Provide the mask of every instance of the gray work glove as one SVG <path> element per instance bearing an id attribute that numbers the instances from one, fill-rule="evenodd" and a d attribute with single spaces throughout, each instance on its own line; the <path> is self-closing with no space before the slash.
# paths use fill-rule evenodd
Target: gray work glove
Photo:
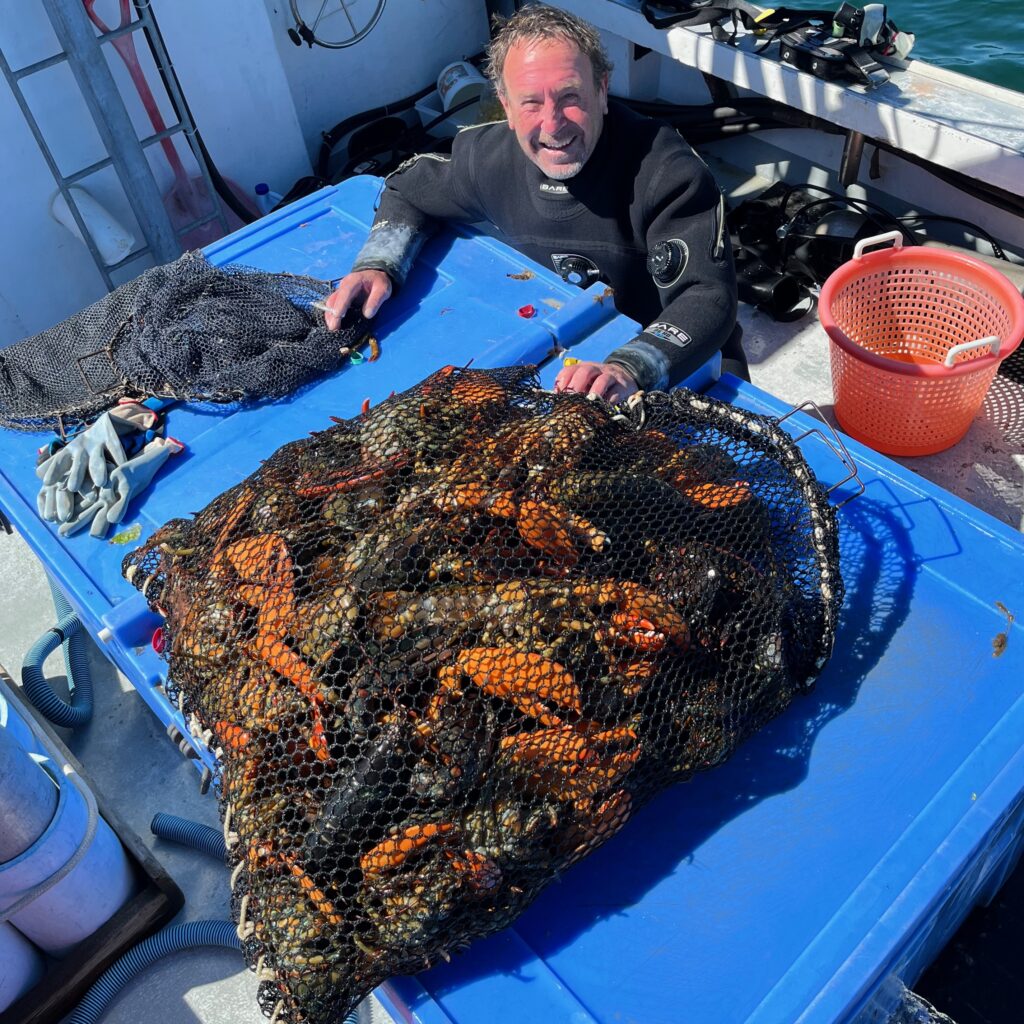
<path id="1" fill-rule="evenodd" d="M 183 450 L 183 445 L 175 439 L 158 437 L 152 440 L 134 457 L 111 469 L 107 485 L 98 489 L 95 494 L 84 497 L 78 504 L 71 518 L 60 526 L 58 532 L 63 536 L 70 536 L 90 524 L 90 534 L 95 537 L 105 537 L 109 525 L 121 522 L 129 501 L 148 486 L 159 469 L 170 456 Z"/>
<path id="2" fill-rule="evenodd" d="M 96 498 L 99 490 L 107 486 L 111 470 L 123 464 L 128 460 L 124 445 L 144 436 L 159 422 L 159 413 L 136 402 L 126 400 L 101 416 L 89 427 L 72 437 L 65 446 L 35 468 L 42 485 L 37 500 L 39 514 L 43 520 L 65 522 L 78 519 L 79 512 Z"/>
<path id="3" fill-rule="evenodd" d="M 84 495 L 77 492 L 67 492 L 71 503 L 70 508 L 58 528 L 60 535 L 66 537 L 78 532 L 93 521 L 104 506 L 101 490 L 95 489 Z"/>
<path id="4" fill-rule="evenodd" d="M 127 458 L 119 435 L 109 413 L 105 413 L 89 427 L 73 437 L 66 445 L 37 467 L 36 472 L 42 483 L 38 504 L 41 517 L 51 521 L 67 519 L 72 513 L 73 494 L 87 494 L 105 485 L 108 477 L 107 460 L 118 466 Z"/>

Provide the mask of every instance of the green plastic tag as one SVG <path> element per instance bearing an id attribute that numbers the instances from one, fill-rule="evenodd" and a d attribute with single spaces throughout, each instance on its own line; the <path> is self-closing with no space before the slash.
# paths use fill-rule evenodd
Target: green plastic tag
<path id="1" fill-rule="evenodd" d="M 141 525 L 137 523 L 119 532 L 109 539 L 110 544 L 122 545 L 137 541 L 141 534 Z"/>

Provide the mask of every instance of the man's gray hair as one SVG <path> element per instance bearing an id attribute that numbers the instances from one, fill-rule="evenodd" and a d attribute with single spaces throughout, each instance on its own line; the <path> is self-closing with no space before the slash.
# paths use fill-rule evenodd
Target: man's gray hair
<path id="1" fill-rule="evenodd" d="M 503 69 L 509 50 L 520 43 L 547 40 L 559 40 L 573 44 L 589 59 L 594 73 L 595 86 L 600 86 L 603 77 L 611 72 L 613 66 L 601 42 L 598 31 L 591 24 L 572 14 L 544 4 L 535 4 L 523 8 L 507 19 L 495 18 L 495 35 L 486 49 L 487 59 L 484 69 L 499 95 L 504 95 Z"/>

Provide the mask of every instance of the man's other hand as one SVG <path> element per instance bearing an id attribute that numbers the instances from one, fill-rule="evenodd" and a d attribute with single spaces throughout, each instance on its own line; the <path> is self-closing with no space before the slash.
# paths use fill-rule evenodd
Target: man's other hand
<path id="1" fill-rule="evenodd" d="M 620 403 L 638 390 L 637 382 L 624 367 L 613 363 L 589 362 L 584 361 L 562 368 L 555 380 L 555 392 L 569 391 L 584 394 L 592 394 L 603 398 L 611 404 Z"/>
<path id="2" fill-rule="evenodd" d="M 342 278 L 337 288 L 326 300 L 325 322 L 328 330 L 336 330 L 345 314 L 354 302 L 362 300 L 362 313 L 368 319 L 372 318 L 392 293 L 392 284 L 390 278 L 384 271 L 371 269 L 352 272 Z"/>

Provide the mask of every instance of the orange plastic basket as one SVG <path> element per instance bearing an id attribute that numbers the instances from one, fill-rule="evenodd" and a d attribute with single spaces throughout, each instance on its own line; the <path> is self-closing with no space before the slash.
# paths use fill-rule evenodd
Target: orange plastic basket
<path id="1" fill-rule="evenodd" d="M 949 251 L 916 246 L 904 247 L 899 231 L 859 241 L 852 259 L 833 272 L 821 288 L 818 317 L 829 336 L 836 419 L 848 434 L 878 451 L 903 456 L 930 454 L 950 447 L 965 435 L 1002 360 L 1013 352 L 1024 335 L 1024 299 L 1004 274 L 973 257 Z M 892 241 L 892 247 L 865 253 L 866 247 Z"/>

